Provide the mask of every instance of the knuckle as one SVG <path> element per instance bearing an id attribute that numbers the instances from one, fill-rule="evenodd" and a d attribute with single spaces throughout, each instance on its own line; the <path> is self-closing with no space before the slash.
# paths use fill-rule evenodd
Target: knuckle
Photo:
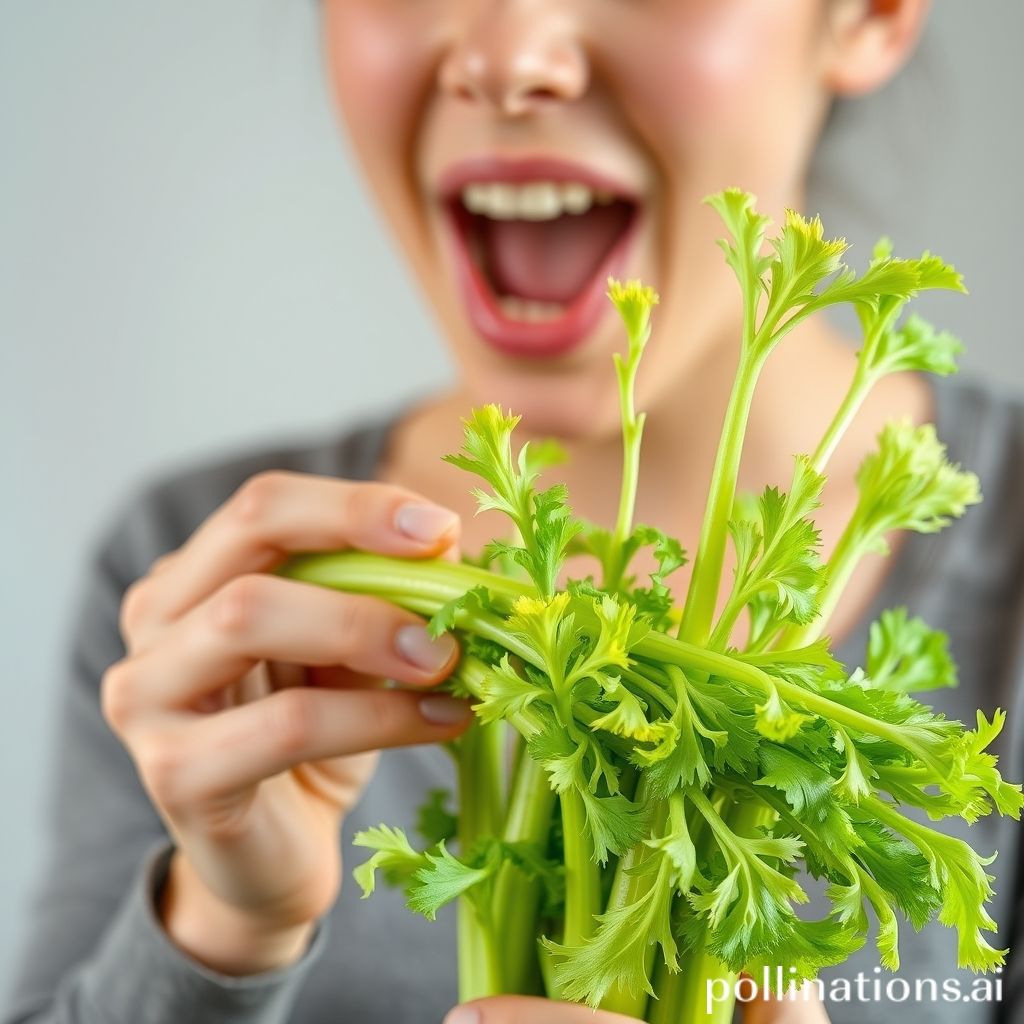
<path id="1" fill-rule="evenodd" d="M 236 638 L 246 635 L 252 628 L 264 604 L 267 585 L 266 579 L 258 574 L 248 574 L 235 578 L 223 586 L 211 602 L 210 623 L 216 633 L 227 638 Z"/>
<path id="2" fill-rule="evenodd" d="M 317 719 L 316 710 L 307 692 L 299 688 L 280 691 L 266 700 L 267 731 L 278 751 L 285 755 L 299 754 L 308 747 Z"/>
<path id="3" fill-rule="evenodd" d="M 145 620 L 150 604 L 150 587 L 146 577 L 142 577 L 129 585 L 122 599 L 119 615 L 119 627 L 122 637 L 126 642 L 135 635 Z"/>
<path id="4" fill-rule="evenodd" d="M 379 630 L 376 624 L 369 599 L 352 595 L 339 595 L 332 630 L 338 644 L 339 656 L 348 657 L 368 649 Z"/>
<path id="5" fill-rule="evenodd" d="M 290 474 L 282 470 L 264 470 L 247 479 L 236 492 L 232 502 L 232 509 L 237 520 L 246 526 L 257 527 L 269 518 L 270 510 L 279 499 L 288 482 Z"/>
<path id="6" fill-rule="evenodd" d="M 100 690 L 101 713 L 108 724 L 119 736 L 128 725 L 134 711 L 136 700 L 134 695 L 136 674 L 135 666 L 128 660 L 121 660 L 110 666 L 101 677 Z"/>
<path id="7" fill-rule="evenodd" d="M 155 576 L 169 567 L 173 562 L 177 552 L 172 551 L 159 556 L 155 559 L 150 567 L 150 575 Z"/>
<path id="8" fill-rule="evenodd" d="M 387 485 L 371 482 L 361 483 L 343 482 L 339 497 L 343 519 L 354 529 L 374 525 L 374 521 L 381 517 L 384 505 L 384 493 L 390 489 Z"/>
<path id="9" fill-rule="evenodd" d="M 184 774 L 185 763 L 178 744 L 163 736 L 150 736 L 136 746 L 135 759 L 140 777 L 154 802 L 168 811 L 180 809 L 186 801 L 186 794 Z"/>
<path id="10" fill-rule="evenodd" d="M 407 708 L 404 700 L 400 699 L 400 695 L 383 690 L 368 691 L 366 708 L 373 725 L 374 734 L 383 738 L 387 738 L 397 736 L 404 732 L 408 721 Z"/>

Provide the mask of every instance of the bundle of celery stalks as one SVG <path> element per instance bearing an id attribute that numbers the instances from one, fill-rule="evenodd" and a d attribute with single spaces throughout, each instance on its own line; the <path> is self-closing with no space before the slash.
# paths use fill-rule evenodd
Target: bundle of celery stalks
<path id="1" fill-rule="evenodd" d="M 678 540 L 632 520 L 644 416 L 634 408 L 634 383 L 658 296 L 638 282 L 610 282 L 609 296 L 624 322 L 629 352 L 615 356 L 622 410 L 623 466 L 619 517 L 610 530 L 574 516 L 563 484 L 537 490 L 538 475 L 559 456 L 554 445 L 514 445 L 516 417 L 491 404 L 470 413 L 462 451 L 446 458 L 484 482 L 474 493 L 481 509 L 500 509 L 513 524 L 514 541 L 493 541 L 476 561 L 409 561 L 350 551 L 296 556 L 282 571 L 296 579 L 385 598 L 429 618 L 434 634 L 453 629 L 464 652 L 450 685 L 473 700 L 476 722 L 453 746 L 459 784 L 453 814 L 435 792 L 420 816 L 425 849 L 386 823 L 358 834 L 355 843 L 374 852 L 355 874 L 368 896 L 378 874 L 405 889 L 409 908 L 430 918 L 457 899 L 461 998 L 506 992 L 543 993 L 655 1022 L 730 1021 L 729 998 L 707 1007 L 708 984 L 727 984 L 741 972 L 798 982 L 842 961 L 866 941 L 872 916 L 880 961 L 896 970 L 900 917 L 917 929 L 933 917 L 958 932 L 958 965 L 991 972 L 1006 954 L 987 943 L 990 858 L 902 812 L 922 807 L 930 819 L 1021 814 L 1021 788 L 1003 781 L 988 748 L 1004 723 L 1001 711 L 968 727 L 932 711 L 914 693 L 957 683 L 945 636 L 896 608 L 872 625 L 864 664 L 852 670 L 835 661 L 824 629 L 845 586 L 865 553 L 883 551 L 890 531 L 936 532 L 980 499 L 976 476 L 950 464 L 932 426 L 891 422 L 857 473 L 857 508 L 826 562 L 813 521 L 830 456 L 873 385 L 898 370 L 952 374 L 960 342 L 903 310 L 922 289 L 963 290 L 960 275 L 933 254 L 900 260 L 883 241 L 859 277 L 842 262 L 846 243 L 825 238 L 820 221 L 789 212 L 775 237 L 749 194 L 731 189 L 708 199 L 729 230 L 721 245 L 741 286 L 744 312 L 740 353 L 685 601 L 672 594 L 669 575 L 687 559 Z M 789 491 L 769 487 L 757 498 L 737 495 L 737 476 L 751 401 L 762 367 L 786 334 L 814 312 L 852 303 L 864 332 L 850 389 L 815 452 L 796 456 Z M 820 920 L 803 920 L 794 908 L 807 900 L 799 870 L 826 885 L 832 913 Z M 602 577 L 558 583 L 563 560 L 580 552 L 594 556 Z M 632 557 L 649 547 L 659 568 L 643 581 L 629 573 Z M 732 581 L 721 578 L 728 544 L 736 553 Z M 748 628 L 742 646 L 731 640 L 741 616 Z M 509 728 L 519 736 L 509 769 Z M 719 591 L 726 582 L 730 593 L 719 615 Z"/>

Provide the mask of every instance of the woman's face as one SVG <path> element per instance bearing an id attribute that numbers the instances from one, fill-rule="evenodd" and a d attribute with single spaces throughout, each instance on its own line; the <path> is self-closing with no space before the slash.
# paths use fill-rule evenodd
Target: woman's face
<path id="1" fill-rule="evenodd" d="M 570 437 L 601 436 L 617 429 L 618 401 L 611 354 L 625 347 L 623 327 L 604 295 L 608 273 L 652 284 L 662 296 L 638 388 L 638 404 L 650 410 L 674 397 L 724 345 L 735 343 L 740 314 L 737 286 L 715 244 L 723 227 L 701 198 L 733 184 L 758 194 L 760 209 L 775 215 L 801 198 L 804 173 L 828 100 L 824 72 L 828 39 L 821 0 L 325 0 L 326 43 L 332 81 L 362 171 L 427 296 L 476 401 L 497 401 L 522 413 L 531 429 Z"/>

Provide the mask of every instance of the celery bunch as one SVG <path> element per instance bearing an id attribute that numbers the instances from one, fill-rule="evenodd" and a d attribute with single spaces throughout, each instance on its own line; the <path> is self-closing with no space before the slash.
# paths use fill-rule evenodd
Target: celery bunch
<path id="1" fill-rule="evenodd" d="M 501 992 L 544 992 L 658 1022 L 731 1019 L 727 1001 L 706 1016 L 707 982 L 770 967 L 799 980 L 841 961 L 865 942 L 872 914 L 882 964 L 898 967 L 899 917 L 917 928 L 933 917 L 958 931 L 959 965 L 990 972 L 1005 958 L 983 935 L 995 927 L 985 908 L 992 893 L 986 859 L 962 842 L 904 816 L 903 807 L 923 808 L 931 819 L 1021 813 L 1021 787 L 1004 782 L 988 749 L 1004 722 L 1000 711 L 969 728 L 932 711 L 913 694 L 957 683 L 945 636 L 897 608 L 872 625 L 864 666 L 851 672 L 835 661 L 823 631 L 844 585 L 866 552 L 883 550 L 890 530 L 938 531 L 979 499 L 977 478 L 949 463 L 932 427 L 890 423 L 858 472 L 859 503 L 829 560 L 822 560 L 813 518 L 832 451 L 873 385 L 886 374 L 906 370 L 953 373 L 960 342 L 903 309 L 923 289 L 963 290 L 960 275 L 936 256 L 898 260 L 883 241 L 859 277 L 842 263 L 846 242 L 824 238 L 821 222 L 791 212 L 764 252 L 768 224 L 748 194 L 732 189 L 708 198 L 729 229 L 721 247 L 742 288 L 744 317 L 738 370 L 727 410 L 688 592 L 680 603 L 666 581 L 686 559 L 679 541 L 632 519 L 644 416 L 634 409 L 634 383 L 658 296 L 637 282 L 609 284 L 628 336 L 628 353 L 616 359 L 625 447 L 618 521 L 609 530 L 574 516 L 563 484 L 538 490 L 538 475 L 557 455 L 553 446 L 514 447 L 515 417 L 490 404 L 466 418 L 464 449 L 446 459 L 480 478 L 478 506 L 506 514 L 517 539 L 490 543 L 477 563 L 411 562 L 352 552 L 300 555 L 281 571 L 308 582 L 382 596 L 429 617 L 433 631 L 455 630 L 464 651 L 453 686 L 474 699 L 477 721 L 454 748 L 460 782 L 456 815 L 434 793 L 420 820 L 429 846 L 417 849 L 402 830 L 384 825 L 358 834 L 356 844 L 373 852 L 355 875 L 368 896 L 378 873 L 406 890 L 409 908 L 432 918 L 443 904 L 458 899 L 460 988 L 463 999 Z M 790 330 L 811 314 L 839 303 L 854 304 L 864 338 L 849 391 L 816 451 L 796 456 L 790 489 L 767 488 L 756 501 L 737 500 L 736 481 L 751 400 L 763 364 Z M 826 883 L 833 910 L 822 920 L 804 921 L 794 909 L 808 898 L 795 876 L 799 866 Z M 602 576 L 557 584 L 564 559 L 581 551 L 596 558 Z M 725 552 L 731 542 L 737 562 L 723 611 L 716 616 Z M 629 572 L 640 549 L 651 548 L 659 569 L 643 582 Z M 736 624 L 745 615 L 750 630 L 742 647 L 732 642 Z M 509 728 L 519 745 L 507 772 Z"/>

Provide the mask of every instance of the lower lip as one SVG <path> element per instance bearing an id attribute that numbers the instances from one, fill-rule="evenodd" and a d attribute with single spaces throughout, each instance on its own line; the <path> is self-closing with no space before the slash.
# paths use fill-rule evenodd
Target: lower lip
<path id="1" fill-rule="evenodd" d="M 641 208 L 635 207 L 629 223 L 583 290 L 557 318 L 540 322 L 528 322 L 510 319 L 504 314 L 482 272 L 470 256 L 464 233 L 465 222 L 469 216 L 459 205 L 448 209 L 450 239 L 457 279 L 474 329 L 490 346 L 504 354 L 520 357 L 549 358 L 566 354 L 581 346 L 612 307 L 606 296 L 608 276 L 623 277 L 628 255 L 639 226 Z"/>

